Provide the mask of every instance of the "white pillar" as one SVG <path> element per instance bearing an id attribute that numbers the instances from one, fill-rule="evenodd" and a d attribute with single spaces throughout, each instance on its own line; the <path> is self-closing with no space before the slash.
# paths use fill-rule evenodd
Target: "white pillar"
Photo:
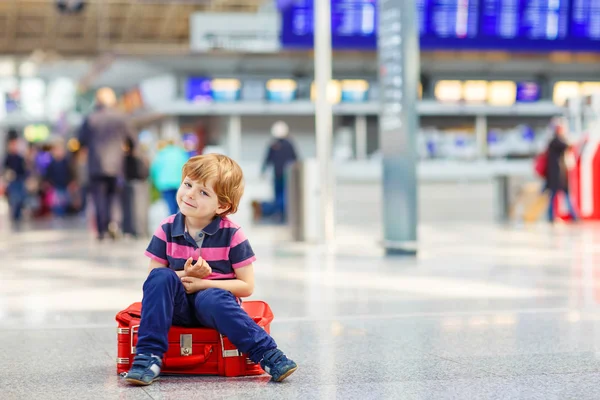
<path id="1" fill-rule="evenodd" d="M 355 157 L 359 160 L 363 160 L 367 158 L 367 120 L 366 116 L 362 115 L 358 115 L 355 119 Z"/>
<path id="2" fill-rule="evenodd" d="M 475 123 L 476 142 L 477 152 L 477 157 L 481 159 L 486 159 L 488 151 L 487 150 L 487 133 L 488 129 L 487 124 L 487 117 L 483 115 L 477 115 Z"/>
<path id="3" fill-rule="evenodd" d="M 230 157 L 238 162 L 240 161 L 241 153 L 241 140 L 242 142 L 241 133 L 241 117 L 238 115 L 232 115 L 229 117 L 228 128 L 228 153 L 229 157 Z"/>
<path id="4" fill-rule="evenodd" d="M 316 129 L 317 157 L 319 165 L 320 187 L 320 205 L 319 209 L 320 235 L 320 240 L 322 244 L 332 243 L 334 236 L 333 187 L 334 181 L 331 161 L 332 157 L 332 106 L 327 97 L 327 89 L 330 83 L 332 74 L 331 27 L 331 12 L 330 1 L 314 1 L 314 60 L 316 95 L 315 107 L 316 111 L 315 115 Z"/>

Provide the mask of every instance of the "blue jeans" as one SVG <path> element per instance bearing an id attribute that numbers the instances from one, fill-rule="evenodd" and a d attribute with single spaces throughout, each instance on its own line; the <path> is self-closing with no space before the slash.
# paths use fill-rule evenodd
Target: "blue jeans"
<path id="1" fill-rule="evenodd" d="M 17 179 L 9 183 L 7 187 L 6 192 L 7 197 L 9 206 L 11 220 L 16 221 L 20 221 L 22 214 L 22 210 L 25 204 L 27 193 L 25 185 L 25 181 Z"/>
<path id="2" fill-rule="evenodd" d="M 266 217 L 274 216 L 275 215 L 280 216 L 282 221 L 285 221 L 286 206 L 285 191 L 285 179 L 283 176 L 279 177 L 276 176 L 273 181 L 274 201 L 272 202 L 263 202 L 261 205 L 262 211 L 262 215 Z"/>
<path id="3" fill-rule="evenodd" d="M 92 177 L 90 184 L 90 188 L 95 208 L 97 229 L 99 237 L 101 237 L 108 232 L 109 225 L 112 220 L 112 206 L 117 190 L 117 178 L 105 176 L 103 177 Z"/>
<path id="4" fill-rule="evenodd" d="M 228 337 L 231 342 L 254 362 L 259 362 L 267 351 L 277 347 L 275 342 L 264 330 L 255 323 L 241 307 L 236 298 L 232 293 L 225 290 L 212 288 L 192 294 L 187 294 L 180 279 L 174 271 L 169 268 L 157 268 L 151 271 L 143 286 L 142 314 L 136 350 L 137 354 L 152 354 L 162 357 L 168 348 L 168 331 L 172 325 L 185 326 L 201 326 L 215 329 L 220 333 Z"/>
<path id="5" fill-rule="evenodd" d="M 68 207 L 69 199 L 69 194 L 67 188 L 54 188 L 54 197 L 52 207 L 52 211 L 55 216 L 61 217 L 65 216 Z"/>
<path id="6" fill-rule="evenodd" d="M 167 204 L 169 211 L 170 215 L 175 214 L 179 211 L 177 201 L 176 199 L 177 189 L 172 189 L 170 190 L 166 190 L 161 192 L 163 198 Z"/>
<path id="7" fill-rule="evenodd" d="M 554 208 L 555 198 L 559 192 L 563 192 L 565 195 L 565 199 L 569 214 L 573 220 L 577 220 L 577 216 L 571 201 L 568 191 L 556 190 L 550 190 L 550 198 L 548 212 L 548 220 L 553 223 L 555 215 Z"/>

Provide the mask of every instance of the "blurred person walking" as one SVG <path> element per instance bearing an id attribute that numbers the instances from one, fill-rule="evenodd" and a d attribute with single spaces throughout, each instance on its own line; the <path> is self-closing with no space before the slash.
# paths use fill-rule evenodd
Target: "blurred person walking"
<path id="1" fill-rule="evenodd" d="M 152 163 L 150 169 L 150 176 L 154 185 L 161 194 L 168 207 L 170 215 L 178 213 L 178 207 L 176 199 L 176 194 L 181 184 L 181 172 L 184 165 L 189 159 L 188 153 L 182 147 L 176 146 L 172 140 L 168 140 L 163 148 L 160 149 Z"/>
<path id="2" fill-rule="evenodd" d="M 87 117 L 80 129 L 79 136 L 81 147 L 86 149 L 88 154 L 88 169 L 90 189 L 95 207 L 97 231 L 99 240 L 103 239 L 108 232 L 114 240 L 117 233 L 113 230 L 109 230 L 109 225 L 112 221 L 112 207 L 117 191 L 117 179 L 124 176 L 124 167 L 123 146 L 128 137 L 135 143 L 135 134 L 130 126 L 126 114 L 116 109 L 116 96 L 110 88 L 101 88 L 96 95 L 96 110 Z"/>
<path id="3" fill-rule="evenodd" d="M 555 212 L 554 207 L 556 196 L 562 192 L 564 196 L 569 213 L 573 221 L 577 221 L 577 216 L 569 196 L 568 183 L 568 174 L 565 156 L 570 147 L 566 139 L 566 129 L 560 124 L 553 124 L 554 135 L 548 146 L 547 153 L 546 178 L 545 189 L 549 193 L 548 220 L 552 223 L 555 219 Z"/>
<path id="4" fill-rule="evenodd" d="M 10 218 L 12 222 L 19 223 L 22 218 L 22 212 L 24 207 L 27 194 L 25 182 L 28 175 L 25 158 L 20 153 L 19 145 L 20 145 L 18 134 L 15 130 L 8 131 L 7 154 L 3 163 L 2 177 L 6 185 L 6 194 L 9 206 Z"/>
<path id="5" fill-rule="evenodd" d="M 76 189 L 74 199 L 74 205 L 80 215 L 85 216 L 87 205 L 87 200 L 89 192 L 89 180 L 87 163 L 87 153 L 85 149 L 79 149 L 74 155 L 73 169 L 74 173 L 74 181 L 76 185 Z"/>
<path id="6" fill-rule="evenodd" d="M 73 175 L 70 163 L 66 156 L 66 150 L 63 141 L 58 141 L 53 144 L 51 152 L 52 159 L 46 169 L 44 178 L 46 183 L 50 186 L 51 209 L 54 215 L 58 217 L 63 217 L 67 214 L 67 209 L 70 204 L 69 186 L 73 183 Z"/>
<path id="7" fill-rule="evenodd" d="M 254 219 L 259 220 L 264 217 L 279 217 L 281 222 L 285 222 L 286 218 L 285 214 L 286 206 L 285 194 L 286 190 L 285 173 L 287 166 L 293 163 L 297 160 L 297 155 L 293 143 L 288 139 L 289 131 L 289 127 L 284 121 L 278 121 L 271 127 L 271 133 L 274 138 L 270 144 L 260 172 L 264 175 L 269 166 L 273 166 L 273 187 L 274 199 L 270 202 L 262 202 L 252 201 Z"/>
<path id="8" fill-rule="evenodd" d="M 125 153 L 125 175 L 124 173 L 125 184 L 121 196 L 123 215 L 122 229 L 123 233 L 136 237 L 147 234 L 149 198 L 149 190 L 147 180 L 149 175 L 148 166 L 146 160 L 137 153 L 137 149 L 134 142 L 128 138 L 124 147 Z"/>

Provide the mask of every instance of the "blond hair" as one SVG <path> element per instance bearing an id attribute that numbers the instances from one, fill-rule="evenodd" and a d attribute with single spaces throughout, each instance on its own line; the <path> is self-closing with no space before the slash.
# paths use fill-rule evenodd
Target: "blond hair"
<path id="1" fill-rule="evenodd" d="M 229 206 L 229 209 L 219 216 L 224 216 L 235 213 L 238 209 L 239 203 L 244 191 L 244 186 L 243 173 L 239 165 L 232 159 L 224 155 L 218 154 L 207 154 L 193 157 L 188 160 L 184 166 L 182 172 L 182 179 L 189 178 L 204 185 L 209 181 L 213 182 L 215 194 L 216 193 L 220 206 Z"/>

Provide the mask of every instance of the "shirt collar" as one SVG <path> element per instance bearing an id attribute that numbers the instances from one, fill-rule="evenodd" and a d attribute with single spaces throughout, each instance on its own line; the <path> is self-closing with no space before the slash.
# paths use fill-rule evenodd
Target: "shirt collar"
<path id="1" fill-rule="evenodd" d="M 210 224 L 206 226 L 203 230 L 204 233 L 210 235 L 214 235 L 219 230 L 221 221 L 221 217 L 217 216 Z"/>
<path id="2" fill-rule="evenodd" d="M 180 236 L 184 236 L 186 230 L 185 223 L 185 219 L 184 215 L 180 212 L 178 212 L 175 217 L 173 222 L 172 229 L 172 236 L 175 237 Z M 217 216 L 213 221 L 202 230 L 205 234 L 210 235 L 214 235 L 218 231 L 220 227 L 221 217 Z"/>

